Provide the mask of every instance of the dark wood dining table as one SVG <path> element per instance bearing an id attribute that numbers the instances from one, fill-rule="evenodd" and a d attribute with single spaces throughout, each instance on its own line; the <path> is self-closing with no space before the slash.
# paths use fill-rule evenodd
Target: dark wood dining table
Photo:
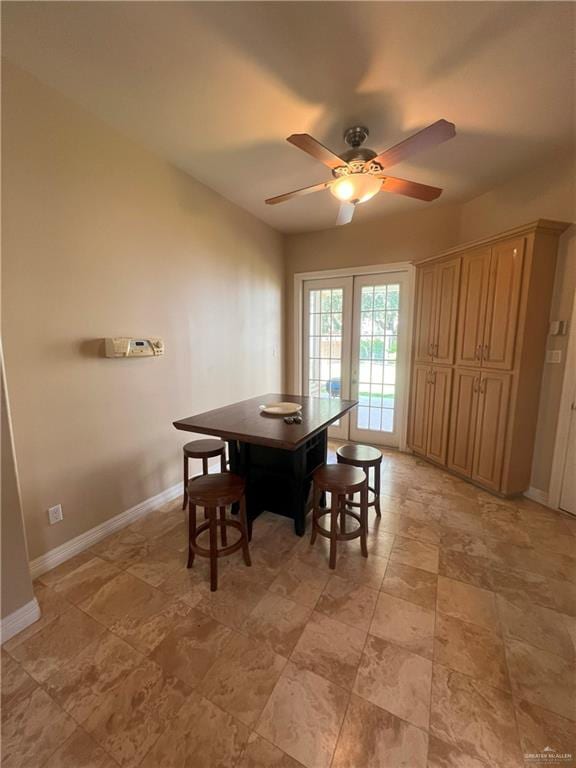
<path id="1" fill-rule="evenodd" d="M 356 406 L 359 401 L 336 398 L 318 398 L 287 394 L 269 393 L 173 422 L 176 429 L 196 433 L 218 436 L 229 444 L 230 470 L 244 477 L 246 481 L 246 502 L 250 525 L 261 512 L 268 511 L 292 518 L 297 535 L 303 536 L 313 471 L 327 461 L 327 428 Z M 260 405 L 285 401 L 301 403 L 302 423 L 287 424 L 282 417 L 269 416 L 260 412 Z"/>

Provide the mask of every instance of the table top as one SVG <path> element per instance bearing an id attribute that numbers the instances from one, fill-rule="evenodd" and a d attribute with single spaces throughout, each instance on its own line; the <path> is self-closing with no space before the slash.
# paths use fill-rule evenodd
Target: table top
<path id="1" fill-rule="evenodd" d="M 318 398 L 287 394 L 269 393 L 260 396 L 173 422 L 177 429 L 196 433 L 214 435 L 226 440 L 234 440 L 290 450 L 295 450 L 312 437 L 326 428 L 357 405 L 358 400 L 345 400 L 338 398 Z M 302 424 L 286 424 L 282 417 L 263 415 L 259 409 L 260 405 L 280 401 L 288 401 L 302 404 Z"/>

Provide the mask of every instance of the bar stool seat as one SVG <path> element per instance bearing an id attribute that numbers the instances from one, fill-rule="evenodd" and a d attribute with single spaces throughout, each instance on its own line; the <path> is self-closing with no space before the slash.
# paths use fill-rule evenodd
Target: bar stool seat
<path id="1" fill-rule="evenodd" d="M 336 564 L 337 542 L 361 537 L 361 554 L 367 558 L 367 517 L 368 483 L 366 473 L 360 468 L 343 464 L 321 466 L 313 474 L 314 492 L 314 504 L 313 508 L 311 545 L 313 545 L 318 534 L 330 540 L 329 568 L 334 569 Z M 361 495 L 359 514 L 348 508 L 346 497 L 359 491 Z M 325 509 L 320 506 L 321 496 L 327 492 L 331 493 L 331 509 Z M 358 525 L 354 530 L 347 531 L 347 518 L 355 521 Z M 330 529 L 325 528 L 320 521 L 324 516 L 330 516 Z"/>
<path id="2" fill-rule="evenodd" d="M 245 500 L 245 482 L 243 477 L 227 472 L 197 477 L 188 483 L 189 511 L 189 552 L 187 568 L 191 568 L 196 554 L 210 559 L 210 590 L 217 591 L 217 559 L 228 555 L 242 548 L 246 566 L 251 565 L 248 543 L 249 538 Z M 239 503 L 239 520 L 227 519 L 226 514 L 226 506 Z M 240 531 L 240 538 L 229 546 L 227 540 L 227 528 L 232 528 Z M 202 506 L 205 511 L 206 520 L 197 527 L 196 506 Z M 200 535 L 209 530 L 209 547 L 203 547 L 197 543 Z M 218 547 L 218 530 L 220 530 L 222 547 Z"/>
<path id="3" fill-rule="evenodd" d="M 373 498 L 368 500 L 368 507 L 374 507 L 377 516 L 381 518 L 380 499 L 380 473 L 383 456 L 382 452 L 373 446 L 356 444 L 349 444 L 337 448 L 336 455 L 338 464 L 359 467 L 365 471 L 368 482 L 368 491 L 373 494 Z M 356 507 L 360 506 L 359 502 L 355 502 L 350 496 L 347 502 L 349 506 Z M 373 485 L 370 485 L 370 469 L 373 469 L 374 477 Z"/>
<path id="4" fill-rule="evenodd" d="M 185 510 L 188 502 L 188 486 L 190 481 L 189 474 L 189 459 L 197 459 L 202 461 L 202 475 L 208 475 L 208 459 L 218 456 L 221 456 L 221 471 L 226 472 L 226 444 L 222 441 L 218 439 L 199 439 L 201 440 L 191 441 L 183 446 L 183 508 Z"/>

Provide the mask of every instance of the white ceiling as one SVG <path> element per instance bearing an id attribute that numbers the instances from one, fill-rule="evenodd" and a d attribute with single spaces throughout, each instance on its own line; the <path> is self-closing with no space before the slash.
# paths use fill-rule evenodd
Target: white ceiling
<path id="1" fill-rule="evenodd" d="M 349 124 L 367 124 L 371 133 L 367 145 L 379 151 L 442 117 L 457 123 L 457 137 L 394 168 L 394 174 L 446 189 L 437 203 L 425 203 L 384 193 L 358 209 L 356 220 L 471 198 L 569 146 L 574 139 L 574 4 L 549 2 L 411 2 L 207 2 L 3 2 L 3 52 L 9 59 L 274 227 L 285 232 L 333 227 L 338 204 L 327 191 L 269 208 L 263 198 L 328 179 L 331 171 L 284 141 L 291 132 L 308 132 L 336 151 L 343 151 L 342 132 Z"/>

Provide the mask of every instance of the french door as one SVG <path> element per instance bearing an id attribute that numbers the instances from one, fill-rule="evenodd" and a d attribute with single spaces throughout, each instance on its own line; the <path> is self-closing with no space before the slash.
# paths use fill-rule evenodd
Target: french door
<path id="1" fill-rule="evenodd" d="M 303 352 L 303 393 L 315 397 L 327 398 L 332 397 L 350 398 L 351 337 L 352 323 L 353 277 L 306 281 L 304 285 L 303 318 L 304 343 Z M 345 416 L 333 425 L 329 431 L 330 436 L 341 439 L 348 439 L 349 427 L 349 417 Z"/>
<path id="2" fill-rule="evenodd" d="M 303 308 L 303 392 L 312 396 L 353 398 L 359 401 L 358 407 L 330 430 L 330 436 L 340 439 L 402 447 L 406 405 L 408 350 L 408 281 L 406 271 L 305 281 Z"/>

